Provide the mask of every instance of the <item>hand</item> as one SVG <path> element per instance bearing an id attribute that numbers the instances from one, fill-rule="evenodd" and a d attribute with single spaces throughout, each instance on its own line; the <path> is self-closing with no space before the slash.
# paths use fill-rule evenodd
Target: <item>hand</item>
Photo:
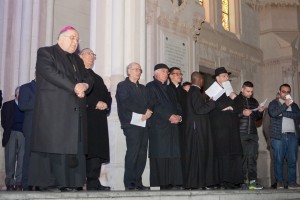
<path id="1" fill-rule="evenodd" d="M 285 102 L 286 105 L 289 106 L 293 103 L 293 100 L 289 99 L 286 99 Z"/>
<path id="2" fill-rule="evenodd" d="M 249 116 L 252 114 L 252 110 L 246 109 L 243 110 L 243 115 L 248 117 Z"/>
<path id="3" fill-rule="evenodd" d="M 150 118 L 151 117 L 153 112 L 151 110 L 147 109 L 146 113 L 143 115 L 142 116 L 141 120 L 144 121 Z"/>
<path id="4" fill-rule="evenodd" d="M 233 92 L 231 92 L 229 96 L 232 100 L 236 98 L 236 96 L 238 95 Z"/>
<path id="5" fill-rule="evenodd" d="M 77 93 L 76 95 L 80 98 L 84 98 L 85 97 L 85 93 L 83 92 L 81 93 Z"/>
<path id="6" fill-rule="evenodd" d="M 181 116 L 177 115 L 173 115 L 175 114 L 171 115 L 171 118 L 170 116 L 169 120 L 172 124 L 176 124 L 180 122 L 181 120 Z"/>
<path id="7" fill-rule="evenodd" d="M 78 97 L 80 93 L 84 93 L 88 88 L 90 86 L 86 83 L 78 83 L 75 85 L 74 92 L 75 92 Z"/>
<path id="8" fill-rule="evenodd" d="M 259 107 L 258 111 L 261 112 L 262 112 L 266 109 L 265 108 L 264 106 L 259 106 Z"/>
<path id="9" fill-rule="evenodd" d="M 98 101 L 97 106 L 96 104 L 96 109 L 103 110 L 107 109 L 108 107 L 106 103 L 102 101 Z"/>

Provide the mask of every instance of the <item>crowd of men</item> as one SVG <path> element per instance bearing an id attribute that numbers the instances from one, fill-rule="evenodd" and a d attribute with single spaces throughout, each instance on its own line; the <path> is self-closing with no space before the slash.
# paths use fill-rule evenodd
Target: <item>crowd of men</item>
<path id="1" fill-rule="evenodd" d="M 279 88 L 278 95 L 269 105 L 268 111 L 253 97 L 254 85 L 249 80 L 243 83 L 240 93 L 224 92 L 217 98 L 207 96 L 203 90 L 204 76 L 199 72 L 192 72 L 190 82 L 182 83 L 182 70 L 178 67 L 170 67 L 163 63 L 155 64 L 153 80 L 145 85 L 138 83 L 142 73 L 142 68 L 139 63 L 133 62 L 126 67 L 127 77 L 118 84 L 115 98 L 117 102 L 118 115 L 126 141 L 125 169 L 123 178 L 125 190 L 135 191 L 148 190 L 152 187 L 158 187 L 162 190 L 203 189 L 263 189 L 257 179 L 258 134 L 255 121 L 262 120 L 265 111 L 270 115 L 270 135 L 274 161 L 274 172 L 277 188 L 300 189 L 296 181 L 296 173 L 300 111 L 298 105 L 290 98 L 291 88 L 288 84 L 282 84 Z M 102 185 L 99 178 L 102 165 L 110 162 L 107 118 L 110 113 L 112 101 L 111 95 L 100 76 L 92 70 L 96 56 L 91 49 L 86 48 L 77 53 L 79 34 L 75 28 L 67 26 L 60 31 L 56 45 L 40 48 L 37 53 L 36 72 L 36 79 L 15 89 L 15 99 L 4 103 L 1 112 L 1 124 L 4 130 L 2 144 L 5 149 L 5 168 L 6 176 L 5 183 L 8 191 L 37 190 L 54 192 L 83 190 L 85 184 L 88 191 L 109 191 L 110 187 Z M 212 77 L 222 89 L 228 81 L 230 73 L 223 67 L 218 67 Z M 150 163 L 150 187 L 144 185 L 142 179 L 148 156 Z M 283 165 L 286 159 L 288 179 L 284 179 Z"/>

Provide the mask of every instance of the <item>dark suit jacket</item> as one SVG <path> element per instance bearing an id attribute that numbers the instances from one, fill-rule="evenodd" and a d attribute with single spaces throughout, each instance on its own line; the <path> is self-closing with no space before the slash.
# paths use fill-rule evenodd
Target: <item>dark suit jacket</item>
<path id="1" fill-rule="evenodd" d="M 36 87 L 36 83 L 35 80 L 32 80 L 32 81 L 21 86 L 20 88 L 18 100 L 18 105 L 20 110 L 24 111 L 24 116 L 23 131 L 25 138 L 30 137 L 32 132 L 32 124 L 33 112 L 35 100 Z"/>
<path id="2" fill-rule="evenodd" d="M 10 100 L 12 101 L 5 102 L 3 105 L 1 112 L 1 124 L 4 130 L 3 135 L 2 142 L 2 146 L 5 147 L 10 137 L 10 134 L 12 130 L 12 128 L 14 121 L 14 113 L 16 106 L 15 100 Z"/>
<path id="3" fill-rule="evenodd" d="M 115 95 L 117 102 L 118 114 L 122 129 L 127 128 L 129 128 L 135 126 L 135 125 L 130 124 L 133 112 L 141 114 L 145 114 L 147 110 L 148 106 L 147 103 L 148 99 L 146 87 L 138 82 L 136 84 L 130 81 L 128 77 L 124 80 L 124 81 L 120 82 L 117 87 L 116 96 Z"/>
<path id="4" fill-rule="evenodd" d="M 86 120 L 86 98 L 78 98 L 74 91 L 75 86 L 77 83 L 84 82 L 89 84 L 89 91 L 92 87 L 94 82 L 85 68 L 82 59 L 75 53 L 69 54 L 61 49 L 58 45 L 40 48 L 37 53 L 36 74 L 36 99 L 33 120 L 33 130 L 31 144 L 31 151 L 64 154 L 78 154 L 78 141 L 83 139 L 86 145 L 86 133 L 87 129 Z"/>

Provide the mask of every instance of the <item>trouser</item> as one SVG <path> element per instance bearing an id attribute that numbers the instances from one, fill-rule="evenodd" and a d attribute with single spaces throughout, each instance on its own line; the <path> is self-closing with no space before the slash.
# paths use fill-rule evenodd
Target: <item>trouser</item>
<path id="1" fill-rule="evenodd" d="M 243 150 L 243 172 L 245 182 L 247 180 L 249 181 L 258 179 L 257 178 L 257 165 L 258 145 L 258 135 L 256 134 L 249 134 L 245 136 L 241 136 L 241 142 Z"/>
<path id="2" fill-rule="evenodd" d="M 31 132 L 29 131 L 28 130 L 26 135 L 24 131 L 25 139 L 25 141 L 24 156 L 22 170 L 23 173 L 22 178 L 22 185 L 24 190 L 28 190 L 29 189 L 28 182 L 28 171 L 29 167 L 30 153 L 30 146 L 31 136 Z"/>
<path id="3" fill-rule="evenodd" d="M 5 184 L 8 185 L 21 185 L 22 177 L 22 171 L 23 159 L 24 155 L 25 141 L 24 136 L 22 132 L 12 130 L 10 136 L 9 140 L 5 147 L 5 169 L 6 173 Z"/>
<path id="4" fill-rule="evenodd" d="M 99 180 L 99 175 L 100 177 L 102 162 L 103 164 L 104 160 L 100 158 L 87 158 L 86 161 L 86 167 L 87 185 L 87 189 L 99 189 L 99 188 L 101 184 Z"/>
<path id="5" fill-rule="evenodd" d="M 125 159 L 124 185 L 126 187 L 134 187 L 141 186 L 142 184 L 142 175 L 144 171 L 147 159 L 148 139 L 148 132 L 147 128 L 139 127 L 135 126 L 137 127 L 132 127 L 123 129 L 126 140 L 127 149 Z"/>
<path id="6" fill-rule="evenodd" d="M 284 181 L 283 174 L 283 167 L 284 159 L 286 159 L 287 160 L 288 182 L 289 185 L 296 183 L 296 168 L 298 153 L 298 142 L 295 133 L 286 133 L 288 134 L 283 134 L 280 140 L 276 139 L 272 139 L 272 144 L 274 159 L 274 171 L 275 177 L 277 182 L 282 182 Z"/>

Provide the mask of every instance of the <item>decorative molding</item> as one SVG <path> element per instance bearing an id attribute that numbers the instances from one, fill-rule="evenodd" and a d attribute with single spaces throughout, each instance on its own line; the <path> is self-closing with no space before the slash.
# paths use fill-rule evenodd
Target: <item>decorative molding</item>
<path id="1" fill-rule="evenodd" d="M 180 12 L 185 9 L 189 0 L 169 0 L 172 2 L 173 8 L 173 12 L 176 13 Z"/>
<path id="2" fill-rule="evenodd" d="M 153 20 L 153 16 L 152 18 L 153 12 L 150 12 L 146 11 L 146 21 L 145 19 L 146 23 L 147 24 L 151 24 Z"/>
<path id="3" fill-rule="evenodd" d="M 282 71 L 288 73 L 286 74 L 292 75 L 297 72 L 296 67 L 292 65 L 285 65 L 282 67 Z"/>
<path id="4" fill-rule="evenodd" d="M 299 0 L 245 0 L 246 4 L 247 4 L 254 8 L 255 9 L 262 9 L 268 7 L 290 7 L 299 6 L 300 4 Z"/>
<path id="5" fill-rule="evenodd" d="M 284 57 L 286 58 L 273 59 L 265 61 L 264 62 L 263 67 L 266 68 L 274 68 L 279 67 L 283 70 L 281 71 L 291 75 L 297 73 L 297 63 L 293 58 L 289 57 Z"/>
<path id="6" fill-rule="evenodd" d="M 205 22 L 205 19 L 204 19 L 198 15 L 195 15 L 193 19 L 193 22 L 191 30 L 192 37 L 195 42 L 199 41 L 198 40 L 199 35 L 200 37 L 200 31 L 204 22 Z"/>
<path id="7" fill-rule="evenodd" d="M 189 34 L 190 28 L 190 26 L 188 24 L 180 22 L 178 17 L 170 17 L 169 15 L 162 13 L 158 18 L 158 24 L 162 26 L 173 30 L 184 34 Z"/>
<path id="8" fill-rule="evenodd" d="M 146 0 L 146 24 L 151 24 L 153 22 L 154 16 L 157 11 L 158 7 L 158 0 Z"/>

